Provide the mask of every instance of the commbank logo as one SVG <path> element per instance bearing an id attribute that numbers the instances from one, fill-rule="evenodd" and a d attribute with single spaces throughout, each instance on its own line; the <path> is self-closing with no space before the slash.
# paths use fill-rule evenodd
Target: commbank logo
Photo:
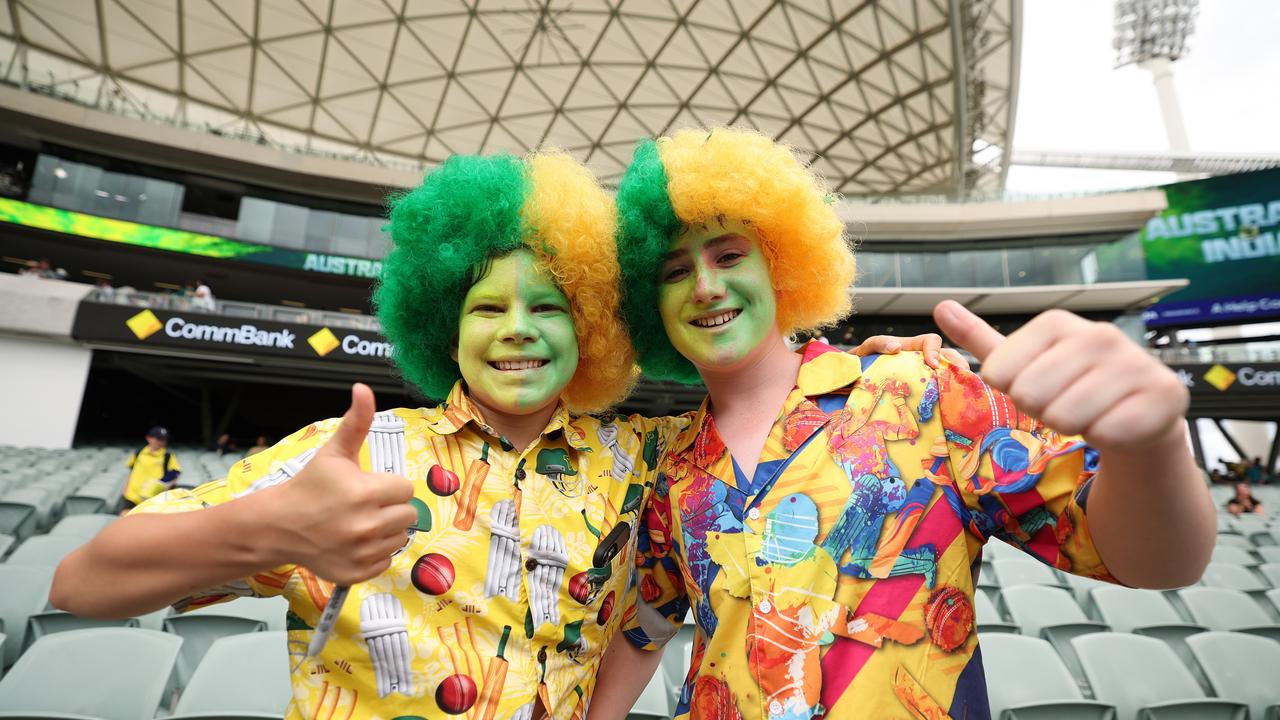
<path id="1" fill-rule="evenodd" d="M 140 312 L 128 319 L 125 324 L 139 340 L 144 340 L 156 332 L 162 329 L 163 325 L 155 314 L 148 309 Z"/>
<path id="2" fill-rule="evenodd" d="M 1225 391 L 1237 380 L 1237 374 L 1221 364 L 1215 364 L 1203 376 L 1205 380 L 1220 391 Z"/>
<path id="3" fill-rule="evenodd" d="M 340 342 L 331 330 L 325 327 L 315 333 L 308 338 L 307 342 L 319 356 L 324 357 L 339 346 Z"/>

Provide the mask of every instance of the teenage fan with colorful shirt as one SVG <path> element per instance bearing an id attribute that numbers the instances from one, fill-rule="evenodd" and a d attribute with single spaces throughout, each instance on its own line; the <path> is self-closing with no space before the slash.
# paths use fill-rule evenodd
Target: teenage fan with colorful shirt
<path id="1" fill-rule="evenodd" d="M 905 718 L 989 717 L 972 600 L 984 543 L 1003 540 L 1058 570 L 1149 588 L 1194 583 L 1209 560 L 1216 517 L 1183 435 L 1187 393 L 1174 374 L 1113 328 L 1060 311 L 1045 312 L 1006 339 L 954 301 L 938 305 L 934 317 L 944 331 L 983 362 L 981 377 L 945 361 L 936 371 L 916 353 L 858 358 L 814 341 L 793 353 L 783 340 L 790 331 L 833 323 L 849 312 L 855 263 L 830 195 L 788 149 L 750 130 L 689 130 L 640 144 L 619 188 L 619 256 L 627 292 L 623 306 L 642 369 L 651 377 L 706 384 L 709 397 L 668 449 L 650 506 L 642 519 L 638 604 L 603 664 L 590 717 L 621 718 L 644 685 L 660 654 L 651 651 L 673 635 L 691 605 L 696 623 L 689 674 L 679 694 L 677 717 L 710 719 Z"/>
<path id="2" fill-rule="evenodd" d="M 476 720 L 582 717 L 590 699 L 600 656 L 630 606 L 638 519 L 655 486 L 659 456 L 688 421 L 597 414 L 625 396 L 634 381 L 634 354 L 620 318 L 613 201 L 580 164 L 550 150 L 527 157 L 453 157 L 392 203 L 390 230 L 394 244 L 374 299 L 398 367 L 426 396 L 447 398 L 439 407 L 375 411 L 371 390 L 357 385 L 345 417 L 317 422 L 233 466 L 225 479 L 155 497 L 63 561 L 51 592 L 54 605 L 86 617 L 130 617 L 174 603 L 182 611 L 245 596 L 287 597 L 293 691 L 288 718 L 436 718 L 461 715 Z M 937 336 L 879 343 L 938 349 Z M 318 629 L 327 607 L 337 614 L 328 641 Z"/>

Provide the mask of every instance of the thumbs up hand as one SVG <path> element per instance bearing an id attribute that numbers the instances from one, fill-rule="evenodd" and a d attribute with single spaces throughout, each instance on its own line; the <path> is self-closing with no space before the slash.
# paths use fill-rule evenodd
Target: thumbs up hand
<path id="1" fill-rule="evenodd" d="M 392 554 L 406 543 L 406 531 L 417 519 L 416 511 L 407 503 L 413 496 L 413 484 L 403 476 L 363 471 L 358 457 L 373 420 L 376 405 L 370 387 L 355 383 L 352 390 L 352 403 L 333 436 L 291 481 L 270 489 L 278 492 L 274 503 L 284 521 L 279 526 L 278 551 L 291 562 L 307 567 L 321 577 L 338 584 L 351 584 L 372 578 L 388 568 Z"/>
<path id="2" fill-rule="evenodd" d="M 946 300 L 936 306 L 933 315 L 940 329 L 956 344 L 973 354 L 981 364 L 980 375 L 988 385 L 1010 396 L 1016 406 L 1062 434 L 1079 434 L 1100 451 L 1136 452 L 1183 439 L 1182 419 L 1189 405 L 1189 395 L 1178 376 L 1109 323 L 1090 321 L 1066 311 L 1054 309 L 1041 313 L 1007 338 L 956 301 Z"/>

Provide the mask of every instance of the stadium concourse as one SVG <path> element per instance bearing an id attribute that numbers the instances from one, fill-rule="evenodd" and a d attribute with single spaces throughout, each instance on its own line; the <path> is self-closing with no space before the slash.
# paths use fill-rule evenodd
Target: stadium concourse
<path id="1" fill-rule="evenodd" d="M 1177 372 L 1191 394 L 1186 433 L 1220 514 L 1214 561 L 1195 586 L 1163 592 L 1108 586 L 1067 576 L 996 540 L 982 550 L 974 617 L 995 718 L 1280 718 L 1280 304 L 1280 157 L 1022 152 L 1024 163 L 1171 169 L 1196 175 L 1166 186 L 1124 191 L 1017 196 L 1006 191 L 1023 50 L 1021 0 L 893 0 L 828 4 L 796 0 L 391 2 L 382 0 L 12 1 L 0 4 L 0 365 L 6 381 L 0 434 L 0 716 L 113 719 L 281 717 L 289 697 L 289 668 L 304 649 L 288 645 L 284 602 L 247 597 L 180 616 L 165 610 L 119 622 L 91 621 L 52 609 L 47 598 L 55 565 L 119 516 L 126 463 L 152 425 L 168 427 L 185 488 L 222 477 L 247 450 L 344 411 L 353 381 L 369 384 L 382 408 L 431 405 L 396 373 L 369 296 L 387 250 L 385 200 L 454 153 L 523 153 L 546 144 L 564 148 L 612 188 L 622 176 L 636 140 L 689 126 L 748 125 L 794 147 L 840 194 L 838 213 L 858 245 L 854 315 L 823 337 L 846 348 L 869 336 L 937 332 L 929 311 L 943 299 L 958 299 L 1007 334 L 1051 307 L 1114 324 Z M 688 670 L 696 626 L 688 617 L 632 712 L 632 718 L 672 718 Z M 619 409 L 655 416 L 696 408 L 704 388 L 644 379 Z M 1237 480 L 1248 484 L 1263 513 L 1227 513 Z"/>

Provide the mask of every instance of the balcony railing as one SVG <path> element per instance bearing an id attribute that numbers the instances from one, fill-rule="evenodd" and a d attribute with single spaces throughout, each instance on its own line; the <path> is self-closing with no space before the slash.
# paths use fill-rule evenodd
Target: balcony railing
<path id="1" fill-rule="evenodd" d="M 122 290 L 118 288 L 110 292 L 96 290 L 87 297 L 90 301 L 184 312 L 193 312 L 245 319 L 252 319 L 381 332 L 380 325 L 375 317 L 366 315 L 343 313 L 307 308 L 299 308 L 226 300 L 215 300 L 210 303 L 195 298 L 172 294 Z"/>

